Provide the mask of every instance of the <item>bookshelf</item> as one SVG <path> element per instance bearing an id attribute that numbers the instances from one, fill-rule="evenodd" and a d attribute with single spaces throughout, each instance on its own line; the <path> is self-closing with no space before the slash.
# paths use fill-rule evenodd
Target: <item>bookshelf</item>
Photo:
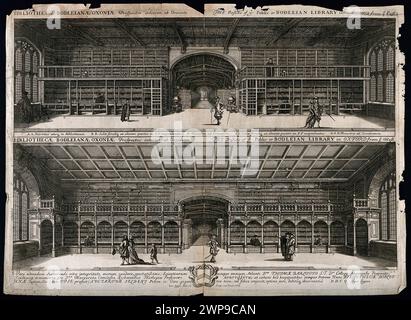
<path id="1" fill-rule="evenodd" d="M 338 114 L 344 112 L 362 111 L 365 104 L 364 89 L 364 80 L 337 80 L 331 79 L 327 80 L 319 79 L 271 79 L 267 78 L 263 79 L 258 78 L 254 79 L 247 78 L 241 81 L 240 94 L 240 106 L 243 113 L 249 115 L 293 114 L 304 114 L 308 112 L 310 102 L 316 95 L 325 112 L 329 113 Z"/>

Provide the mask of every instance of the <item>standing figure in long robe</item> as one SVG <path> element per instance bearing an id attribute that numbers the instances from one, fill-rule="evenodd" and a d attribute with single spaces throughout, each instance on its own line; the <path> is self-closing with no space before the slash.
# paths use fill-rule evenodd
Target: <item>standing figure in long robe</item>
<path id="1" fill-rule="evenodd" d="M 295 253 L 295 236 L 290 232 L 286 232 L 285 236 L 281 236 L 281 251 L 282 255 L 286 261 L 291 261 L 293 260 L 293 256 Z"/>
<path id="2" fill-rule="evenodd" d="M 121 120 L 122 122 L 127 121 L 129 121 L 131 110 L 130 111 L 130 106 L 128 102 L 125 102 L 122 107 L 121 114 Z"/>
<path id="3" fill-rule="evenodd" d="M 23 91 L 21 99 L 18 102 L 16 106 L 17 115 L 16 119 L 18 119 L 23 122 L 28 123 L 30 123 L 33 119 L 32 112 L 32 108 L 30 98 L 28 97 L 28 93 L 27 91 Z"/>
<path id="4" fill-rule="evenodd" d="M 129 252 L 130 262 L 132 264 L 143 264 L 145 263 L 144 260 L 140 259 L 135 248 L 135 244 L 132 235 L 129 240 L 129 244 L 128 248 Z"/>
<path id="5" fill-rule="evenodd" d="M 217 95 L 214 110 L 214 117 L 217 121 L 217 125 L 220 125 L 222 117 L 223 117 L 223 111 L 224 107 L 220 101 L 220 99 Z"/>
<path id="6" fill-rule="evenodd" d="M 211 257 L 210 262 L 215 263 L 213 262 L 217 262 L 216 261 L 215 257 L 217 256 L 219 249 L 219 244 L 217 240 L 215 235 L 212 235 L 212 237 L 210 241 L 209 240 L 208 244 L 210 248 L 210 252 L 209 250 Z"/>
<path id="7" fill-rule="evenodd" d="M 122 259 L 122 261 L 121 265 L 124 265 L 125 263 L 130 264 L 129 259 L 130 256 L 129 251 L 129 242 L 127 236 L 123 236 L 123 239 L 119 247 L 119 253 Z"/>
<path id="8" fill-rule="evenodd" d="M 320 123 L 322 114 L 323 111 L 321 106 L 320 106 L 318 97 L 314 97 L 314 100 L 310 102 L 309 110 L 309 114 L 306 121 L 305 128 L 314 128 L 316 123 L 318 123 L 318 127 L 320 127 Z"/>
<path id="9" fill-rule="evenodd" d="M 157 257 L 157 248 L 155 244 L 153 243 L 151 248 L 150 251 L 150 256 L 152 264 L 154 264 L 154 262 L 157 264 L 159 264 Z"/>

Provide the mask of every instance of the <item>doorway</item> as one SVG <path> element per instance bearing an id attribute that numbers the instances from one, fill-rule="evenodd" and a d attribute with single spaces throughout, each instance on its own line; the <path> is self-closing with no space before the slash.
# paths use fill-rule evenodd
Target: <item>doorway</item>
<path id="1" fill-rule="evenodd" d="M 208 53 L 201 53 L 187 56 L 177 62 L 172 68 L 172 91 L 174 96 L 179 96 L 183 109 L 191 108 L 200 109 L 209 109 L 214 103 L 216 96 L 228 96 L 228 92 L 232 93 L 235 88 L 235 77 L 236 73 L 234 65 L 222 56 Z M 221 102 L 226 103 L 226 101 Z"/>
<path id="2" fill-rule="evenodd" d="M 205 197 L 198 197 L 185 200 L 183 203 L 184 218 L 191 221 L 190 226 L 190 230 L 186 233 L 188 238 L 183 240 L 184 243 L 188 244 L 188 247 L 195 246 L 206 246 L 210 240 L 212 235 L 216 236 L 220 246 L 222 246 L 227 228 L 227 217 L 228 201 L 218 198 L 203 196 Z"/>
<path id="3" fill-rule="evenodd" d="M 359 219 L 355 224 L 356 247 L 356 251 L 358 255 L 368 256 L 368 226 L 366 221 L 362 219 Z"/>

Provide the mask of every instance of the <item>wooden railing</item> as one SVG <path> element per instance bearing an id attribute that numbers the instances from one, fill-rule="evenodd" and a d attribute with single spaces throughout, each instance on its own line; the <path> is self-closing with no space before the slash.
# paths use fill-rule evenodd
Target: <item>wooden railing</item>
<path id="1" fill-rule="evenodd" d="M 178 214 L 182 208 L 175 204 L 149 204 L 125 202 L 124 203 L 104 202 L 76 202 L 59 204 L 55 199 L 40 199 L 40 209 L 57 209 L 67 213 L 92 214 L 117 214 L 140 213 L 149 215 L 174 214 Z M 256 203 L 233 203 L 228 206 L 229 212 L 238 214 L 247 213 L 251 214 L 270 213 L 330 213 L 347 211 L 353 208 L 370 208 L 372 205 L 372 199 L 362 199 L 354 198 L 351 203 L 347 202 L 336 203 L 326 202 L 322 203 L 314 202 L 290 202 Z"/>
<path id="2" fill-rule="evenodd" d="M 280 79 L 285 78 L 297 78 L 299 79 L 312 78 L 370 78 L 370 67 L 361 65 L 339 65 L 329 66 L 313 65 L 309 66 L 293 65 L 257 65 L 255 66 L 246 66 L 240 70 L 240 76 L 243 78 L 276 78 Z"/>
<path id="3" fill-rule="evenodd" d="M 88 66 L 82 65 L 75 66 L 67 65 L 60 65 L 54 66 L 47 65 L 49 66 L 39 66 L 40 74 L 41 75 L 40 79 L 45 78 L 75 79 L 99 78 L 104 79 L 111 78 L 115 79 L 120 78 L 157 78 L 161 77 L 168 78 L 168 70 L 165 66 L 151 65 L 92 65 Z"/>
<path id="4" fill-rule="evenodd" d="M 315 203 L 311 202 L 300 203 L 296 202 L 292 203 L 277 202 L 277 203 L 251 204 L 231 204 L 228 209 L 232 212 L 243 212 L 252 213 L 259 212 L 272 213 L 276 213 L 305 212 L 339 212 L 343 211 L 347 208 L 347 204 L 343 203 Z"/>
<path id="5" fill-rule="evenodd" d="M 40 209 L 53 209 L 57 208 L 57 204 L 55 200 L 53 199 L 49 200 L 40 200 Z"/>

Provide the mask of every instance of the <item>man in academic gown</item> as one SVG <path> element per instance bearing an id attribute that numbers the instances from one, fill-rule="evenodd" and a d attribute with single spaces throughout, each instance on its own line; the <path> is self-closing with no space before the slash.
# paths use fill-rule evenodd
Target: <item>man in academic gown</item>
<path id="1" fill-rule="evenodd" d="M 281 252 L 283 256 L 286 261 L 291 261 L 293 260 L 293 256 L 295 253 L 295 236 L 290 232 L 286 232 L 286 234 L 282 236 L 281 236 L 280 240 L 281 246 Z"/>
<path id="2" fill-rule="evenodd" d="M 154 264 L 154 262 L 157 264 L 159 264 L 157 257 L 157 248 L 155 244 L 153 243 L 151 248 L 150 251 L 150 256 L 152 264 Z"/>
<path id="3" fill-rule="evenodd" d="M 145 264 L 144 260 L 140 259 L 135 248 L 135 245 L 133 237 L 131 236 L 129 240 L 129 244 L 128 248 L 129 252 L 130 262 L 132 264 Z"/>
<path id="4" fill-rule="evenodd" d="M 125 263 L 130 264 L 129 259 L 130 256 L 129 251 L 129 242 L 127 236 L 123 236 L 123 239 L 119 247 L 119 252 L 122 259 L 122 261 L 121 265 L 124 265 Z"/>

